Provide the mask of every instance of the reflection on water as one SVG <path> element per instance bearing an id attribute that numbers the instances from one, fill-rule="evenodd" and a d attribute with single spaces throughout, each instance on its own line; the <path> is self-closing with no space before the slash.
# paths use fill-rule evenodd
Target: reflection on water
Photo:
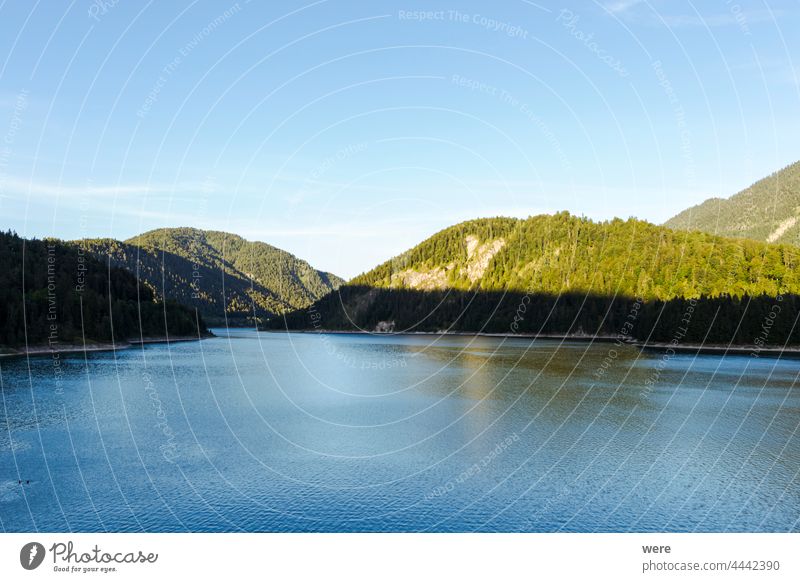
<path id="1" fill-rule="evenodd" d="M 60 378 L 55 376 L 51 358 L 3 360 L 0 423 L 0 525 L 7 531 L 56 530 L 105 531 L 797 531 L 800 514 L 800 398 L 796 384 L 800 362 L 737 356 L 676 356 L 664 362 L 661 357 L 614 345 L 476 337 L 276 334 L 220 330 L 216 338 L 197 343 L 146 346 L 142 349 L 62 357 Z"/>

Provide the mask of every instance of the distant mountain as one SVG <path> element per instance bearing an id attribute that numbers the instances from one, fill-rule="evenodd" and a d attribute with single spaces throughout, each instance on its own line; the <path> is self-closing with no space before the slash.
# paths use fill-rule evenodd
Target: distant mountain
<path id="1" fill-rule="evenodd" d="M 67 344 L 89 342 L 126 341 L 131 339 L 188 336 L 196 337 L 207 332 L 203 319 L 192 310 L 172 302 L 158 302 L 149 289 L 140 284 L 132 274 L 123 269 L 111 268 L 73 246 L 54 240 L 25 240 L 10 232 L 0 234 L 0 345 L 8 347 Z"/>
<path id="2" fill-rule="evenodd" d="M 523 220 L 503 218 L 472 220 L 441 231 L 405 253 L 356 278 L 310 307 L 272 321 L 272 328 L 286 326 L 292 329 L 342 329 L 434 331 L 439 330 L 588 334 L 617 334 L 639 297 L 644 307 L 635 311 L 639 335 L 669 339 L 684 317 L 687 309 L 697 334 L 713 323 L 721 330 L 710 337 L 718 339 L 738 335 L 737 342 L 744 343 L 762 327 L 761 314 L 780 297 L 785 313 L 790 315 L 795 299 L 787 296 L 800 292 L 800 248 L 724 238 L 697 232 L 679 232 L 634 219 L 596 222 L 562 213 L 552 216 L 538 216 Z M 751 297 L 759 297 L 748 315 Z M 706 310 L 686 307 L 706 303 Z M 709 306 L 720 312 L 715 320 Z M 740 330 L 735 326 L 745 318 Z M 681 337 L 694 337 L 686 331 Z"/>
<path id="3" fill-rule="evenodd" d="M 211 324 L 227 323 L 237 325 L 259 320 L 307 306 L 327 293 L 339 287 L 344 282 L 334 275 L 314 269 L 307 263 L 289 253 L 262 242 L 250 242 L 234 234 L 190 228 L 166 228 L 150 231 L 122 242 L 111 239 L 89 239 L 72 243 L 81 245 L 94 255 L 132 272 L 159 297 L 165 296 L 198 309 Z"/>
<path id="4" fill-rule="evenodd" d="M 713 198 L 682 212 L 665 223 L 668 228 L 686 230 L 698 230 L 727 237 L 747 238 L 764 242 L 777 242 L 800 245 L 800 162 L 797 162 L 757 182 L 743 191 L 727 199 Z"/>

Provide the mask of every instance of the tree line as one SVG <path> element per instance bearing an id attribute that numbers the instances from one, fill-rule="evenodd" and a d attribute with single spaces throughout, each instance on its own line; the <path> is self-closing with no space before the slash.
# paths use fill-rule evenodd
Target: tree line
<path id="1" fill-rule="evenodd" d="M 719 296 L 688 299 L 656 300 L 622 296 L 613 297 L 567 293 L 559 295 L 450 290 L 432 291 L 346 286 L 324 298 L 311 307 L 271 319 L 265 327 L 271 329 L 374 331 L 380 322 L 394 322 L 394 332 L 468 332 L 620 337 L 632 341 L 659 343 L 785 346 L 800 344 L 800 295 Z"/>
<path id="2" fill-rule="evenodd" d="M 101 262 L 79 247 L 54 240 L 26 240 L 10 231 L 0 234 L 0 345 L 12 347 L 18 346 L 93 341 L 127 340 L 141 337 L 192 336 L 207 332 L 203 318 L 190 309 L 171 301 L 158 301 L 151 290 L 142 284 L 128 271 Z"/>

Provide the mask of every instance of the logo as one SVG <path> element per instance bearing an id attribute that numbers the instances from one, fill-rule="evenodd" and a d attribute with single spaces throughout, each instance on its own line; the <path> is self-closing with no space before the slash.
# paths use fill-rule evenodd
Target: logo
<path id="1" fill-rule="evenodd" d="M 20 552 L 20 562 L 23 568 L 27 570 L 33 570 L 40 566 L 45 557 L 45 549 L 43 545 L 37 542 L 29 542 L 23 546 Z"/>

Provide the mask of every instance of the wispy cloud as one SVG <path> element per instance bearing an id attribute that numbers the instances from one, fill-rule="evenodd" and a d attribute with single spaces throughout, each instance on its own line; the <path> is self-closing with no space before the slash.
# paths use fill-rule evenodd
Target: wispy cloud
<path id="1" fill-rule="evenodd" d="M 749 10 L 738 5 L 732 6 L 725 12 L 720 11 L 706 14 L 700 13 L 684 14 L 668 13 L 667 3 L 664 10 L 637 10 L 638 6 L 647 5 L 647 0 L 613 0 L 602 5 L 609 12 L 623 17 L 629 21 L 638 21 L 651 25 L 666 25 L 671 28 L 698 28 L 702 27 L 717 28 L 735 26 L 745 29 L 752 24 L 774 22 L 784 15 L 784 11 L 776 9 L 755 9 Z"/>
<path id="2" fill-rule="evenodd" d="M 607 2 L 604 6 L 609 12 L 616 13 L 622 13 L 627 11 L 635 6 L 645 1 L 643 0 L 617 0 L 613 2 Z"/>
<path id="3" fill-rule="evenodd" d="M 15 194 L 19 197 L 32 195 L 57 197 L 68 199 L 101 197 L 99 198 L 133 197 L 147 195 L 169 196 L 191 192 L 200 192 L 208 185 L 203 183 L 149 184 L 135 184 L 98 185 L 91 182 L 81 186 L 32 181 L 7 176 L 0 184 L 1 192 L 5 197 L 12 197 L 8 194 Z"/>

